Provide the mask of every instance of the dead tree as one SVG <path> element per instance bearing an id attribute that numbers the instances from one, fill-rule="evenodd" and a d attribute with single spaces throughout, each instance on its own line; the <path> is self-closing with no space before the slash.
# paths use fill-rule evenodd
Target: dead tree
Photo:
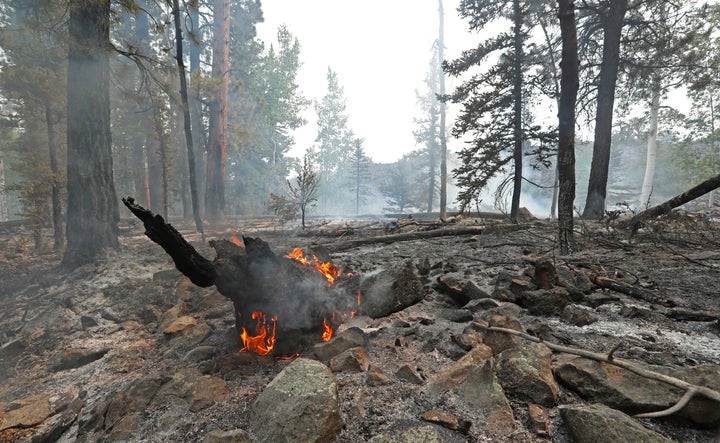
<path id="1" fill-rule="evenodd" d="M 668 214 L 673 209 L 698 198 L 720 187 L 720 175 L 716 175 L 692 188 L 660 204 L 639 213 L 627 220 L 622 221 L 618 223 L 618 227 L 623 228 L 630 228 L 634 233 L 641 226 L 644 221 L 662 215 Z"/>

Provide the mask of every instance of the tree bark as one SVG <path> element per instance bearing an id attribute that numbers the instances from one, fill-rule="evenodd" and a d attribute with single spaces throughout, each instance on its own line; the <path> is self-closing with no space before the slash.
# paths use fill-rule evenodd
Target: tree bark
<path id="1" fill-rule="evenodd" d="M 4 222 L 8 220 L 8 211 L 7 192 L 5 189 L 5 184 L 4 153 L 0 150 L 0 222 Z"/>
<path id="2" fill-rule="evenodd" d="M 593 153 L 586 201 L 583 213 L 584 218 L 598 219 L 604 216 L 611 147 L 613 114 L 615 93 L 618 73 L 621 36 L 628 0 L 611 0 L 605 14 L 601 12 L 601 20 L 604 33 L 603 44 L 603 53 L 597 93 L 597 104 Z"/>
<path id="3" fill-rule="evenodd" d="M 656 165 L 657 153 L 658 123 L 661 89 L 660 80 L 657 76 L 653 78 L 652 91 L 652 95 L 650 107 L 649 131 L 648 135 L 646 159 L 646 167 L 641 191 L 640 202 L 641 207 L 645 207 L 649 206 L 650 197 L 653 189 L 654 178 Z"/>
<path id="4" fill-rule="evenodd" d="M 67 140 L 68 150 L 67 173 L 68 206 L 67 225 L 67 246 L 62 262 L 63 266 L 71 269 L 84 264 L 93 263 L 106 248 L 118 248 L 118 226 L 119 212 L 113 178 L 110 125 L 109 74 L 109 42 L 110 0 L 87 1 L 83 0 L 71 0 L 69 4 L 69 33 L 67 101 Z"/>
<path id="5" fill-rule="evenodd" d="M 190 72 L 190 82 L 192 93 L 190 99 L 190 106 L 191 120 L 193 131 L 193 142 L 196 149 L 195 161 L 196 163 L 196 173 L 198 200 L 198 206 L 202 214 L 204 206 L 205 186 L 205 159 L 207 148 L 207 136 L 205 126 L 203 122 L 203 113 L 201 91 L 202 80 L 201 61 L 201 48 L 202 42 L 200 38 L 199 12 L 196 7 L 188 5 L 188 14 L 194 37 L 189 48 Z"/>
<path id="6" fill-rule="evenodd" d="M 176 60 L 178 68 L 180 83 L 181 104 L 183 112 L 184 128 L 188 157 L 188 164 L 192 206 L 193 210 L 193 215 L 197 231 L 200 232 L 204 240 L 204 231 L 198 205 L 197 180 L 196 181 L 195 159 L 189 107 L 188 99 L 187 84 L 183 55 L 182 34 L 180 19 L 179 0 L 173 0 L 173 15 L 175 28 L 176 50 Z"/>
<path id="7" fill-rule="evenodd" d="M 447 144 L 445 127 L 446 125 L 446 110 L 445 101 L 441 99 L 440 106 L 440 126 L 439 130 L 440 146 L 440 218 L 445 219 L 447 215 Z M 442 0 L 439 0 L 439 29 L 438 52 L 438 56 L 441 64 L 444 58 L 444 13 Z M 445 96 L 445 76 L 441 69 L 439 81 L 441 98 Z"/>
<path id="8" fill-rule="evenodd" d="M 559 137 L 557 160 L 557 173 L 559 185 L 558 208 L 558 240 L 561 253 L 566 254 L 576 249 L 574 238 L 574 218 L 573 214 L 575 194 L 575 117 L 577 93 L 579 86 L 577 39 L 575 12 L 572 0 L 558 0 L 562 45 L 561 74 L 561 88 L 558 113 L 559 119 L 558 125 Z"/>
<path id="9" fill-rule="evenodd" d="M 520 206 L 520 199 L 522 187 L 522 148 L 523 144 L 522 117 L 522 88 L 523 84 L 522 69 L 523 56 L 522 41 L 522 17 L 519 0 L 513 0 L 514 44 L 514 54 L 513 69 L 514 73 L 513 96 L 514 105 L 513 126 L 514 137 L 513 160 L 514 166 L 513 191 L 511 203 L 510 219 L 514 223 L 518 223 L 518 213 Z"/>
<path id="10" fill-rule="evenodd" d="M 62 217 L 62 207 L 60 195 L 61 190 L 60 175 L 57 154 L 57 148 L 55 140 L 55 132 L 52 114 L 51 104 L 47 102 L 44 105 L 48 143 L 48 150 L 51 173 L 51 197 L 54 244 L 53 250 L 62 250 L 65 246 Z"/>
<path id="11" fill-rule="evenodd" d="M 208 154 L 206 178 L 205 214 L 207 219 L 213 222 L 223 221 L 225 214 L 225 184 L 226 162 L 226 144 L 228 100 L 229 58 L 229 34 L 230 30 L 229 11 L 229 0 L 214 0 L 213 14 L 214 18 L 212 72 L 212 77 L 218 86 L 213 92 L 213 98 L 209 104 L 209 127 Z"/>
<path id="12" fill-rule="evenodd" d="M 629 228 L 634 231 L 638 229 L 643 222 L 651 218 L 670 213 L 672 209 L 680 206 L 704 195 L 720 187 L 720 175 L 716 175 L 685 192 L 637 214 L 630 219 L 619 222 L 617 226 L 621 228 Z"/>

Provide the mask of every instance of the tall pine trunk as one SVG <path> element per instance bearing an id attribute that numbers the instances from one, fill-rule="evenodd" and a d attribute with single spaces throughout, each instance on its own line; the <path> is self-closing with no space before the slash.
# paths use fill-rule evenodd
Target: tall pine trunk
<path id="1" fill-rule="evenodd" d="M 640 202 L 641 207 L 645 207 L 649 206 L 649 202 L 653 188 L 656 165 L 657 153 L 658 125 L 658 120 L 660 104 L 660 99 L 661 91 L 660 80 L 657 76 L 652 79 L 652 95 L 650 107 L 650 114 L 647 146 L 646 161 L 646 167 L 641 191 Z"/>
<path id="2" fill-rule="evenodd" d="M 119 211 L 113 179 L 110 124 L 109 73 L 110 42 L 109 38 L 110 0 L 70 0 L 69 5 L 69 37 L 67 91 L 67 189 L 68 193 L 67 224 L 67 246 L 62 263 L 64 267 L 72 269 L 81 265 L 92 263 L 108 248 L 119 248 L 118 227 Z"/>
<path id="3" fill-rule="evenodd" d="M 55 140 L 55 132 L 51 106 L 47 101 L 44 105 L 48 144 L 48 150 L 51 173 L 51 198 L 54 246 L 53 249 L 58 250 L 62 250 L 65 245 L 63 230 L 62 213 L 62 207 L 60 194 L 61 190 L 60 175 L 57 154 L 57 148 Z"/>
<path id="4" fill-rule="evenodd" d="M 202 78 L 201 63 L 201 46 L 203 42 L 199 40 L 199 13 L 198 8 L 188 4 L 188 15 L 194 36 L 189 47 L 190 75 L 190 85 L 191 93 L 189 98 L 192 128 L 193 143 L 196 151 L 195 159 L 197 180 L 198 196 L 198 206 L 202 212 L 204 207 L 205 185 L 205 159 L 207 148 L 207 136 L 205 126 L 203 122 L 203 113 L 201 91 Z M 189 183 L 184 180 L 185 186 L 189 188 Z"/>
<path id="5" fill-rule="evenodd" d="M 446 106 L 443 99 L 440 104 L 440 126 L 439 130 L 440 146 L 440 203 L 440 218 L 445 219 L 447 215 L 447 145 L 445 129 L 446 123 Z M 441 64 L 444 57 L 444 13 L 442 0 L 439 0 L 439 28 L 438 51 L 438 57 Z M 445 96 L 445 74 L 441 70 L 439 79 L 440 93 L 441 98 Z"/>
<path id="6" fill-rule="evenodd" d="M 191 201 L 196 229 L 200 233 L 204 241 L 204 231 L 198 205 L 198 199 L 194 149 L 191 125 L 191 121 L 188 98 L 187 83 L 183 54 L 182 33 L 180 21 L 180 9 L 178 0 L 173 0 L 173 15 L 175 31 L 176 55 L 180 85 L 181 104 L 183 113 L 183 119 L 186 144 L 190 187 Z"/>
<path id="7" fill-rule="evenodd" d="M 559 0 L 559 15 L 562 43 L 561 76 L 561 87 L 558 114 L 559 119 L 558 123 L 559 139 L 557 161 L 557 166 L 559 185 L 558 210 L 558 241 L 561 253 L 566 254 L 575 250 L 573 209 L 575 196 L 575 155 L 574 151 L 576 98 L 579 86 L 576 21 L 573 0 Z"/>
<path id="8" fill-rule="evenodd" d="M 603 40 L 603 53 L 597 92 L 597 106 L 595 123 L 594 144 L 586 201 L 583 213 L 584 218 L 598 219 L 604 216 L 611 147 L 613 114 L 616 84 L 618 75 L 621 36 L 628 0 L 611 0 L 605 12 L 601 12 L 601 18 L 604 35 Z"/>
<path id="9" fill-rule="evenodd" d="M 225 183 L 226 161 L 226 144 L 228 101 L 229 55 L 229 33 L 230 29 L 229 14 L 229 0 L 214 0 L 214 23 L 213 44 L 212 77 L 217 84 L 213 97 L 209 104 L 209 130 L 205 206 L 205 217 L 214 222 L 223 221 L 225 214 Z"/>
<path id="10" fill-rule="evenodd" d="M 522 187 L 522 161 L 523 157 L 522 152 L 523 139 L 522 122 L 522 87 L 523 83 L 522 70 L 523 57 L 522 38 L 522 17 L 519 0 L 513 0 L 513 7 L 514 37 L 514 51 L 515 57 L 513 65 L 514 75 L 513 93 L 514 109 L 513 121 L 514 139 L 513 159 L 514 165 L 513 192 L 512 196 L 510 218 L 513 223 L 518 223 L 517 217 L 520 205 L 520 199 Z"/>
<path id="11" fill-rule="evenodd" d="M 8 205 L 7 192 L 5 188 L 5 182 L 4 155 L 2 151 L 0 151 L 0 222 L 8 221 Z"/>

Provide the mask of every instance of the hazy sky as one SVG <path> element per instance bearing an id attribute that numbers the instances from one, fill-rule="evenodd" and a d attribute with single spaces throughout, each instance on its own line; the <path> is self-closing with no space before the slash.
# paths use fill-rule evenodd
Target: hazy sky
<path id="1" fill-rule="evenodd" d="M 367 0 L 363 1 L 337 0 L 262 0 L 265 22 L 258 26 L 259 38 L 267 43 L 275 42 L 277 28 L 284 23 L 300 43 L 302 66 L 297 80 L 305 97 L 320 100 L 327 90 L 326 74 L 329 66 L 337 73 L 340 85 L 344 88 L 350 127 L 357 136 L 365 139 L 364 148 L 375 162 L 392 162 L 416 148 L 413 132 L 416 126 L 413 119 L 421 115 L 414 90 L 424 91 L 423 82 L 429 69 L 432 45 L 438 35 L 438 0 Z M 473 46 L 477 39 L 469 34 L 467 24 L 456 15 L 458 0 L 444 0 L 446 59 L 457 56 L 460 52 Z M 314 142 L 316 132 L 314 107 L 310 107 L 305 117 L 310 123 L 296 132 L 296 146 L 290 155 L 301 156 Z M 456 82 L 452 79 L 446 79 L 447 91 L 452 91 Z M 458 148 L 458 142 L 448 138 L 449 149 Z"/>

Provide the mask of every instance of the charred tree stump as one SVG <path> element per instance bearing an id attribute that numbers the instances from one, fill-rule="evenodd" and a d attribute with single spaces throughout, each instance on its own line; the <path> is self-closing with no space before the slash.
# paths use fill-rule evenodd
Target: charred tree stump
<path id="1" fill-rule="evenodd" d="M 250 329 L 255 324 L 254 313 L 262 312 L 269 323 L 274 317 L 278 321 L 273 323 L 277 338 L 276 354 L 284 355 L 300 352 L 298 348 L 306 344 L 319 341 L 326 321 L 333 328 L 333 314 L 350 312 L 357 304 L 357 284 L 351 277 L 339 275 L 331 286 L 324 275 L 315 269 L 296 260 L 276 255 L 265 241 L 258 238 L 243 237 L 244 248 L 226 240 L 210 240 L 210 244 L 217 253 L 213 262 L 199 254 L 172 225 L 166 223 L 163 218 L 136 204 L 132 198 L 123 198 L 123 203 L 145 224 L 145 234 L 154 242 L 160 245 L 172 258 L 178 270 L 199 286 L 207 287 L 214 284 L 219 292 L 233 302 L 238 331 L 247 326 L 250 335 L 256 332 Z"/>

